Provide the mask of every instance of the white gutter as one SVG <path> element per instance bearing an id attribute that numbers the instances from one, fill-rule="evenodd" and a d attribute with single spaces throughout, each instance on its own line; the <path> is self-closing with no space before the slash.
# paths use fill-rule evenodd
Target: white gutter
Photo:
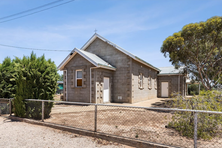
<path id="1" fill-rule="evenodd" d="M 67 70 L 62 70 L 66 72 L 66 101 L 68 101 L 68 95 L 67 82 Z"/>

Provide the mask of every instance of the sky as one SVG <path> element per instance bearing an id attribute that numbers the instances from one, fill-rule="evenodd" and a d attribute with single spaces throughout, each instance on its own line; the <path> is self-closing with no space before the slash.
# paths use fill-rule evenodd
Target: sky
<path id="1" fill-rule="evenodd" d="M 168 56 L 166 59 L 160 51 L 163 41 L 169 36 L 176 32 L 180 31 L 184 25 L 204 21 L 214 16 L 222 16 L 222 0 L 77 0 L 54 8 L 21 18 L 6 22 L 3 21 L 13 18 L 3 19 L 1 18 L 46 4 L 57 0 L 0 0 L 0 44 L 30 48 L 57 50 L 66 50 L 64 51 L 43 51 L 33 50 L 39 56 L 45 55 L 46 59 L 51 59 L 58 66 L 65 58 L 70 53 L 66 51 L 76 48 L 81 48 L 97 30 L 97 33 L 102 36 L 121 47 L 151 64 L 156 67 L 162 67 L 171 66 Z M 0 45 L 0 64 L 7 57 L 13 58 L 17 57 L 30 56 L 32 50 L 6 47 Z M 62 0 L 58 4 L 70 1 L 68 0 Z"/>

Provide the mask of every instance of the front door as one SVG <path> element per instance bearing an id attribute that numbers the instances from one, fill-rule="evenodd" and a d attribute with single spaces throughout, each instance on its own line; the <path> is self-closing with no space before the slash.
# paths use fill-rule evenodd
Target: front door
<path id="1" fill-rule="evenodd" d="M 108 77 L 104 77 L 104 81 L 103 94 L 103 103 L 108 102 L 109 102 L 109 97 L 110 93 L 109 88 L 109 78 Z"/>
<path id="2" fill-rule="evenodd" d="M 161 97 L 168 97 L 168 82 L 162 82 L 161 85 Z"/>

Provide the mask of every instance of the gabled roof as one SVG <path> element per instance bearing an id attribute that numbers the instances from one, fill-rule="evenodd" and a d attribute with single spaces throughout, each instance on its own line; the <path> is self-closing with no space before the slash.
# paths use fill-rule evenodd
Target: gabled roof
<path id="1" fill-rule="evenodd" d="M 63 62 L 68 63 L 72 58 L 73 57 L 78 53 L 80 55 L 94 65 L 94 66 L 103 68 L 112 70 L 116 70 L 116 68 L 111 65 L 107 62 L 102 59 L 96 55 L 92 53 L 85 51 L 75 48 L 72 52 L 73 53 L 69 55 L 67 59 L 66 57 L 67 60 L 63 61 L 60 65 L 59 68 L 60 70 L 63 66 L 64 68 L 65 63 L 64 65 Z"/>
<path id="2" fill-rule="evenodd" d="M 136 61 L 141 63 L 157 71 L 161 71 L 161 70 L 157 68 L 143 60 L 137 57 L 129 52 L 125 50 L 119 46 L 115 44 L 108 40 L 96 33 L 82 46 L 83 47 L 79 50 L 78 48 L 78 52 L 84 53 L 81 51 L 85 51 L 88 46 L 97 38 L 98 38 L 112 46 L 123 53 L 127 55 Z M 62 70 L 60 69 L 65 66 L 68 62 L 69 61 L 72 59 L 74 51 L 76 48 L 69 54 L 71 55 L 68 55 L 58 67 L 58 69 Z M 88 51 L 87 53 L 89 53 Z"/>
<path id="3" fill-rule="evenodd" d="M 101 39 L 102 40 L 115 48 L 123 53 L 127 55 L 136 61 L 137 61 L 155 70 L 159 71 L 161 70 L 157 68 L 143 60 L 137 57 L 124 49 L 108 40 L 105 38 L 96 33 L 82 46 L 81 50 L 86 50 L 87 47 L 97 38 Z"/>
<path id="4" fill-rule="evenodd" d="M 175 67 L 173 66 L 169 66 L 171 67 L 162 67 L 158 68 L 162 71 L 157 75 L 178 75 L 183 74 L 184 70 L 184 67 L 180 67 L 179 69 L 175 69 Z"/>

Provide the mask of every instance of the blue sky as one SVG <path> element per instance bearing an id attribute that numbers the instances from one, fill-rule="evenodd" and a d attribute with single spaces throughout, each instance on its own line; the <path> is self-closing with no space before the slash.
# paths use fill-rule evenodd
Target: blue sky
<path id="1" fill-rule="evenodd" d="M 161 46 L 164 39 L 176 32 L 180 31 L 184 25 L 197 22 L 204 21 L 213 16 L 222 16 L 222 0 L 135 0 L 76 0 L 68 4 L 29 16 L 12 21 L 0 23 L 0 44 L 44 49 L 61 50 L 71 50 L 76 47 L 81 48 L 84 43 L 94 34 L 94 30 L 97 29 L 97 33 L 144 60 L 157 67 L 170 66 L 169 58 L 165 58 L 160 51 Z M 0 0 L 0 18 L 6 16 L 55 1 L 56 0 Z M 17 57 L 29 56 L 32 50 L 11 48 L 0 46 L 0 64 L 7 56 L 12 58 Z M 45 55 L 47 59 L 51 58 L 55 63 L 58 66 L 68 54 L 67 52 L 34 51 L 38 56 Z"/>

